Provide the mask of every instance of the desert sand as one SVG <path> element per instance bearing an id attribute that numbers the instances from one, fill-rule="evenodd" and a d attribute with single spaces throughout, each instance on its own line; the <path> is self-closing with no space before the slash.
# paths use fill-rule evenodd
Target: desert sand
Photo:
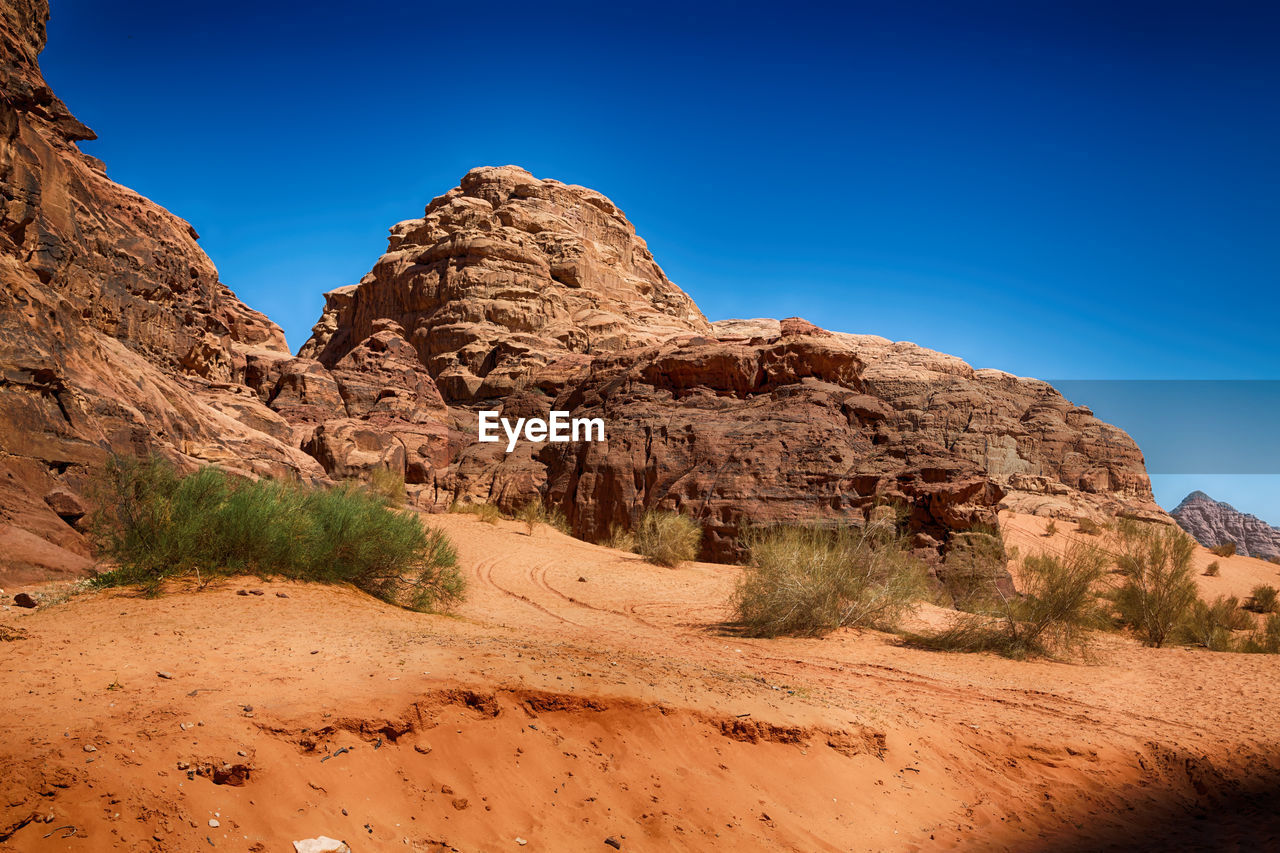
<path id="1" fill-rule="evenodd" d="M 471 589 L 467 603 L 453 616 L 407 613 L 350 589 L 241 578 L 146 599 L 126 590 L 85 594 L 29 612 L 10 607 L 0 617 L 8 641 L 0 643 L 0 831 L 3 850 L 289 851 L 293 840 L 323 835 L 346 840 L 354 850 L 609 850 L 607 838 L 624 850 L 1059 850 L 1147 847 L 1275 848 L 1280 670 L 1274 657 L 1146 648 L 1122 636 L 1103 636 L 1090 663 L 1027 661 L 917 651 L 878 631 L 842 631 L 825 639 L 743 640 L 721 627 L 738 568 L 698 562 L 670 570 L 542 528 L 450 515 L 428 517 L 455 539 Z M 1221 560 L 1222 577 L 1200 579 L 1204 592 L 1245 594 L 1255 582 L 1280 582 L 1280 566 L 1241 557 Z M 1044 518 L 1005 517 L 1007 536 L 1023 552 L 1067 546 L 1074 524 L 1046 539 Z M 941 611 L 924 605 L 917 619 L 938 619 Z"/>

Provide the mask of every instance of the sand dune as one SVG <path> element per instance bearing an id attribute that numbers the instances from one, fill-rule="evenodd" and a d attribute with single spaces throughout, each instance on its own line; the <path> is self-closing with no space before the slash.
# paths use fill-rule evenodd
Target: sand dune
<path id="1" fill-rule="evenodd" d="M 83 596 L 33 612 L 5 611 L 1 624 L 24 635 L 0 645 L 0 795 L 0 850 L 291 850 L 290 841 L 322 834 L 347 840 L 354 850 L 605 850 L 610 837 L 624 850 L 1038 850 L 1228 842 L 1267 847 L 1278 843 L 1272 798 L 1280 762 L 1275 736 L 1280 696 L 1276 658 L 1142 647 L 1118 636 L 1103 638 L 1094 665 L 1008 661 L 985 655 L 947 655 L 904 648 L 887 634 L 848 631 L 823 640 L 747 640 L 719 629 L 737 569 L 707 563 L 666 570 L 540 527 L 531 537 L 516 523 L 436 516 L 459 546 L 472 593 L 456 617 L 403 612 L 351 590 L 244 579 L 149 600 L 119 592 Z M 1271 564 L 1234 557 L 1201 586 L 1234 593 L 1280 574 Z M 1006 522 L 1015 544 L 1064 547 L 1070 532 L 1046 540 L 1040 518 L 1014 517 Z"/>

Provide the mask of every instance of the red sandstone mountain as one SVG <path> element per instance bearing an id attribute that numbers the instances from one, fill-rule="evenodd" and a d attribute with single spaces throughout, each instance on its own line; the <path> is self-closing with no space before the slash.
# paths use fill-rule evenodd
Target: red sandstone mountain
<path id="1" fill-rule="evenodd" d="M 883 503 L 903 507 L 919 548 L 942 554 L 952 533 L 994 520 L 997 505 L 1053 516 L 1117 512 L 1157 515 L 1140 452 L 1127 435 L 1065 400 L 1046 383 L 973 368 L 956 358 L 876 337 L 829 333 L 799 319 L 708 322 L 688 296 L 667 278 L 622 212 L 599 192 L 536 177 L 514 166 L 474 169 L 416 218 L 394 226 L 388 251 L 361 282 L 331 292 L 311 339 L 292 357 L 277 326 L 236 299 L 198 246 L 192 226 L 105 176 L 103 164 L 79 151 L 75 141 L 92 137 L 45 85 L 35 59 L 44 42 L 45 3 L 23 0 L 6 5 L 0 23 L 0 197 L 0 576 L 11 577 L 88 571 L 87 546 L 79 529 L 89 475 L 111 453 L 160 453 L 187 465 L 210 462 L 255 475 L 295 474 L 311 479 L 359 477 L 380 466 L 404 474 L 416 505 L 439 509 L 458 499 L 483 499 L 511 508 L 534 498 L 563 506 L 579 536 L 597 538 L 652 507 L 681 509 L 706 525 L 705 557 L 731 559 L 742 522 L 862 519 Z M 493 407 L 507 416 L 542 414 L 553 407 L 607 419 L 608 442 L 504 447 L 476 442 L 476 411 Z"/>

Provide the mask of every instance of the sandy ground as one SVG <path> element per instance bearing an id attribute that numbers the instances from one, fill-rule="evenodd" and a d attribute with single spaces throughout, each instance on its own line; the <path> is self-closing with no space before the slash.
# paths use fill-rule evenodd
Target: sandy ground
<path id="1" fill-rule="evenodd" d="M 20 633 L 0 648 L 0 850 L 290 851 L 291 841 L 323 834 L 347 840 L 354 850 L 610 850 L 606 838 L 625 850 L 879 850 L 1276 849 L 1278 845 L 1280 662 L 1278 658 L 1150 648 L 1110 635 L 1100 642 L 1094 663 L 1014 662 L 986 655 L 948 655 L 905 648 L 887 634 L 846 631 L 822 640 L 746 640 L 719 627 L 738 569 L 703 563 L 667 570 L 541 527 L 531 536 L 514 521 L 488 525 L 470 516 L 436 516 L 457 544 L 471 585 L 467 603 L 454 617 L 406 613 L 353 591 L 245 578 L 147 601 L 125 591 L 85 595 L 38 610 L 0 612 L 0 631 Z M 1200 579 L 1207 593 L 1246 593 L 1256 582 L 1280 583 L 1280 567 L 1255 559 L 1222 559 L 1222 577 Z M 1047 540 L 1041 518 L 1006 518 L 1009 539 L 1024 552 L 1066 546 L 1072 526 Z"/>

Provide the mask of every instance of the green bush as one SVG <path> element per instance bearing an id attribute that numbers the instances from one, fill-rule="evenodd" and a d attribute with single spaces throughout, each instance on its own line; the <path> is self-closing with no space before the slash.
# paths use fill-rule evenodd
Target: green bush
<path id="1" fill-rule="evenodd" d="M 731 601 L 736 621 L 748 636 L 821 636 L 839 628 L 871 626 L 892 629 L 911 608 L 923 589 L 924 569 L 891 529 L 796 527 L 748 529 L 741 538 L 750 558 Z"/>
<path id="2" fill-rule="evenodd" d="M 1185 617 L 1178 630 L 1179 638 L 1185 642 L 1200 645 L 1211 651 L 1231 651 L 1234 645 L 1232 632 L 1252 627 L 1252 619 L 1241 609 L 1239 599 L 1234 596 L 1226 597 L 1220 596 L 1211 603 L 1197 598 L 1190 606 Z"/>
<path id="3" fill-rule="evenodd" d="M 907 639 L 915 645 L 936 650 L 967 652 L 990 651 L 1012 658 L 1058 655 L 1086 650 L 1093 629 L 1103 626 L 1104 615 L 1098 605 L 1098 585 L 1107 574 L 1108 558 L 1096 548 L 1076 544 L 1062 556 L 1046 554 L 1029 556 L 1023 562 L 1020 574 L 1024 588 L 1021 594 L 1006 594 L 996 584 L 982 600 L 987 603 L 983 609 L 963 615 L 945 629 L 928 635 L 912 635 Z"/>
<path id="4" fill-rule="evenodd" d="M 628 552 L 636 552 L 636 542 L 634 534 L 621 525 L 614 523 L 609 526 L 608 535 L 598 543 L 610 548 Z"/>
<path id="5" fill-rule="evenodd" d="M 1177 527 L 1127 523 L 1119 526 L 1117 541 L 1117 565 L 1123 578 L 1122 584 L 1115 594 L 1115 603 L 1122 620 L 1133 628 L 1149 644 L 1160 648 L 1197 599 L 1197 589 L 1193 576 L 1192 562 L 1196 547 L 1194 540 Z"/>
<path id="6" fill-rule="evenodd" d="M 183 478 L 164 460 L 109 459 L 99 484 L 93 527 L 97 549 L 119 566 L 94 578 L 95 586 L 138 585 L 156 594 L 166 579 L 193 572 L 202 578 L 246 572 L 328 583 L 349 583 L 389 602 L 419 610 L 446 607 L 462 599 L 464 582 L 456 567 L 456 553 L 443 533 L 425 528 L 416 515 L 391 509 L 384 499 L 352 483 L 324 490 L 286 481 L 236 479 L 217 468 L 205 467 Z"/>
<path id="7" fill-rule="evenodd" d="M 1249 605 L 1249 609 L 1262 614 L 1275 613 L 1279 604 L 1277 588 L 1270 585 L 1258 585 L 1252 588 Z"/>
<path id="8" fill-rule="evenodd" d="M 1233 556 L 1237 554 L 1237 545 L 1233 542 L 1227 542 L 1209 549 L 1214 555 L 1225 558 Z"/>
<path id="9" fill-rule="evenodd" d="M 648 561 L 662 566 L 673 567 L 696 558 L 702 538 L 702 530 L 696 521 L 678 513 L 652 510 L 644 514 L 635 532 L 635 550 Z"/>

